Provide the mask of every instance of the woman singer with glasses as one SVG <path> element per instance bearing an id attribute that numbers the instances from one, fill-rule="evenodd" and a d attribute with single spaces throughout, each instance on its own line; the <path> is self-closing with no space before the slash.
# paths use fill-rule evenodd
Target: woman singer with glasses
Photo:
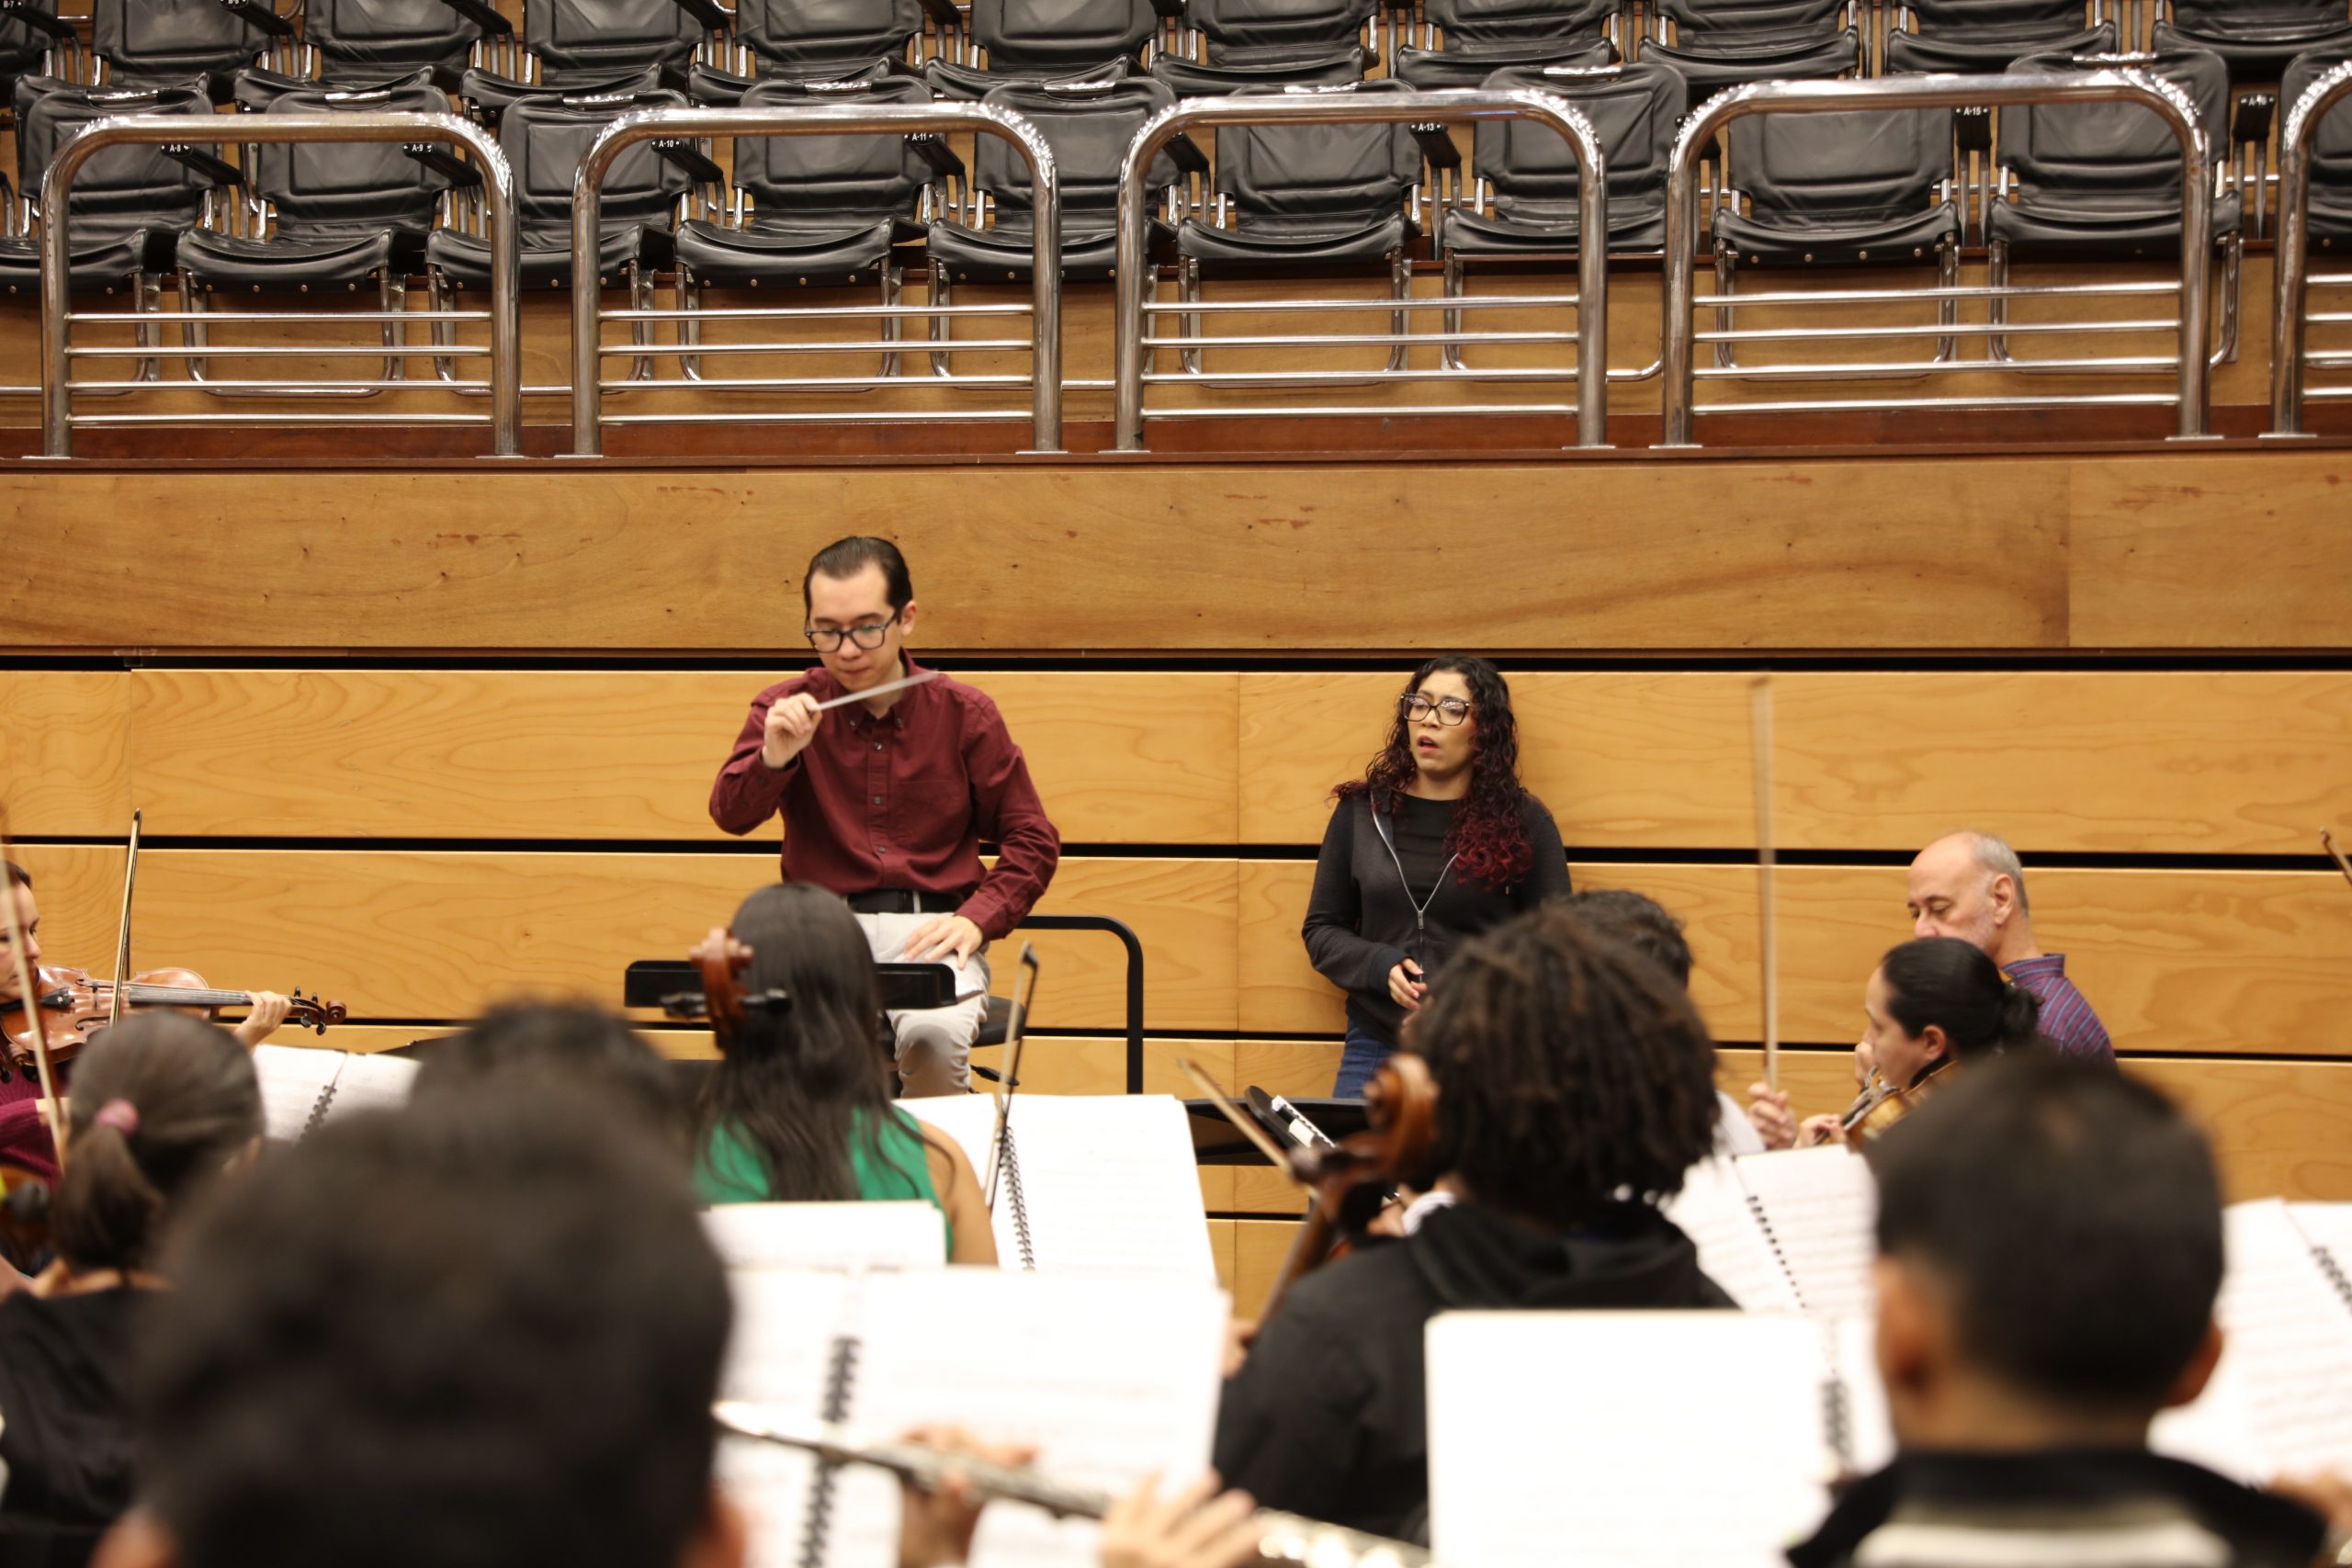
<path id="1" fill-rule="evenodd" d="M 1333 1096 L 1355 1098 L 1394 1049 L 1405 1018 L 1422 1002 L 1431 975 L 1458 944 L 1515 914 L 1571 892 L 1563 843 L 1549 811 L 1519 781 L 1517 736 L 1507 684 L 1492 664 L 1480 658 L 1448 654 L 1420 665 L 1398 698 L 1388 740 L 1361 778 L 1342 783 L 1320 852 L 1302 936 L 1316 969 L 1347 992 L 1348 1035 Z"/>

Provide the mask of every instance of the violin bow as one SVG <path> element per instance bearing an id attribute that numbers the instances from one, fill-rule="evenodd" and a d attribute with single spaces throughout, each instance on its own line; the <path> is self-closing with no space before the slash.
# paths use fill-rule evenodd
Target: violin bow
<path id="1" fill-rule="evenodd" d="M 115 982 L 109 1006 L 108 1026 L 119 1022 L 130 974 L 132 905 L 143 812 L 135 808 L 127 840 L 126 867 L 120 910 Z"/>
<path id="2" fill-rule="evenodd" d="M 1775 883 L 1776 862 L 1773 833 L 1772 766 L 1773 722 L 1770 673 L 1757 675 L 1749 683 L 1752 755 L 1756 797 L 1756 831 L 1758 857 L 1759 967 L 1764 1079 L 1769 1088 L 1778 1089 L 1779 1034 Z"/>
<path id="3" fill-rule="evenodd" d="M 2348 882 L 2352 882 L 2352 858 L 2347 858 L 2344 851 L 2338 847 L 2330 831 L 2323 829 L 2319 836 L 2322 846 L 2333 860 Z"/>
<path id="4" fill-rule="evenodd" d="M 1245 1137 L 1277 1168 L 1297 1184 L 1302 1186 L 1284 1152 L 1278 1147 L 1250 1113 L 1235 1101 L 1190 1057 L 1179 1057 L 1176 1065 Z"/>
<path id="5" fill-rule="evenodd" d="M 12 958 L 20 988 L 20 1003 L 29 1022 L 38 1079 L 59 1170 L 63 1172 L 67 1156 L 67 1136 L 57 1091 L 54 1067 L 45 1031 L 35 976 L 26 955 L 26 934 L 20 919 L 16 888 L 12 885 L 0 891 L 0 907 L 4 907 Z M 9 858 L 4 812 L 0 814 L 0 862 Z"/>
<path id="6" fill-rule="evenodd" d="M 1007 1027 L 1002 1083 L 999 1086 L 985 1207 L 993 1215 L 1001 1173 L 1011 1159 L 1008 1154 L 1010 1107 L 1020 1082 L 1019 1072 L 1023 1057 L 1027 1016 L 1035 997 L 1040 967 L 1032 945 L 1024 942 L 1017 963 L 1014 991 Z"/>

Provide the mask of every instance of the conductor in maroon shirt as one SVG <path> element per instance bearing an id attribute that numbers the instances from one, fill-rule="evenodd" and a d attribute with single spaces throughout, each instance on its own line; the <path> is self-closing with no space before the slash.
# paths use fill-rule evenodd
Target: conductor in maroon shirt
<path id="1" fill-rule="evenodd" d="M 828 546 L 811 559 L 804 581 L 805 634 L 821 665 L 761 692 L 711 792 L 710 815 L 724 831 L 745 835 L 779 812 L 783 818 L 782 875 L 842 894 L 865 927 L 876 961 L 945 962 L 957 968 L 957 1001 L 944 1009 L 893 1013 L 898 1066 L 908 1097 L 967 1091 L 969 1053 L 985 1016 L 989 976 L 985 944 L 1013 931 L 1046 891 L 1059 859 L 1059 840 L 995 705 L 983 692 L 942 675 L 827 712 L 818 705 L 926 673 L 904 651 L 918 615 L 908 568 L 899 548 L 885 539 L 854 536 Z M 978 847 L 984 839 L 1000 846 L 996 865 L 983 872 Z"/>

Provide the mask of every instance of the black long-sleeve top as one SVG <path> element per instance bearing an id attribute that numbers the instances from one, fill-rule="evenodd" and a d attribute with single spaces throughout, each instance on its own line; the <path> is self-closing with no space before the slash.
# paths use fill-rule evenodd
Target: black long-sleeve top
<path id="1" fill-rule="evenodd" d="M 1405 1014 L 1388 993 L 1388 972 L 1409 956 L 1428 977 L 1465 940 L 1544 900 L 1566 897 L 1572 890 L 1563 841 L 1550 812 L 1530 793 L 1521 806 L 1533 860 L 1521 882 L 1499 888 L 1466 874 L 1456 865 L 1442 870 L 1433 888 L 1425 872 L 1413 877 L 1417 856 L 1399 858 L 1396 818 L 1372 809 L 1368 794 L 1343 799 L 1334 810 L 1323 841 L 1302 935 L 1317 971 L 1347 992 L 1349 1023 L 1394 1047 Z"/>

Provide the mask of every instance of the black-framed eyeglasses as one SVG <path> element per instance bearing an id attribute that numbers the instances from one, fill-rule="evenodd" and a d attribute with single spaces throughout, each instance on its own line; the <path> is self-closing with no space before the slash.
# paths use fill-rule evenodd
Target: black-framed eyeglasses
<path id="1" fill-rule="evenodd" d="M 1433 699 L 1417 694 L 1398 698 L 1398 708 L 1404 718 L 1410 723 L 1422 723 L 1434 712 L 1441 727 L 1456 727 L 1465 722 L 1472 713 L 1472 705 L 1464 699 L 1450 696 Z"/>
<path id="2" fill-rule="evenodd" d="M 878 649 L 883 645 L 891 627 L 898 623 L 894 619 L 860 625 L 845 629 L 804 627 L 804 635 L 812 648 L 820 652 L 838 651 L 845 637 L 858 649 L 871 650 Z"/>

